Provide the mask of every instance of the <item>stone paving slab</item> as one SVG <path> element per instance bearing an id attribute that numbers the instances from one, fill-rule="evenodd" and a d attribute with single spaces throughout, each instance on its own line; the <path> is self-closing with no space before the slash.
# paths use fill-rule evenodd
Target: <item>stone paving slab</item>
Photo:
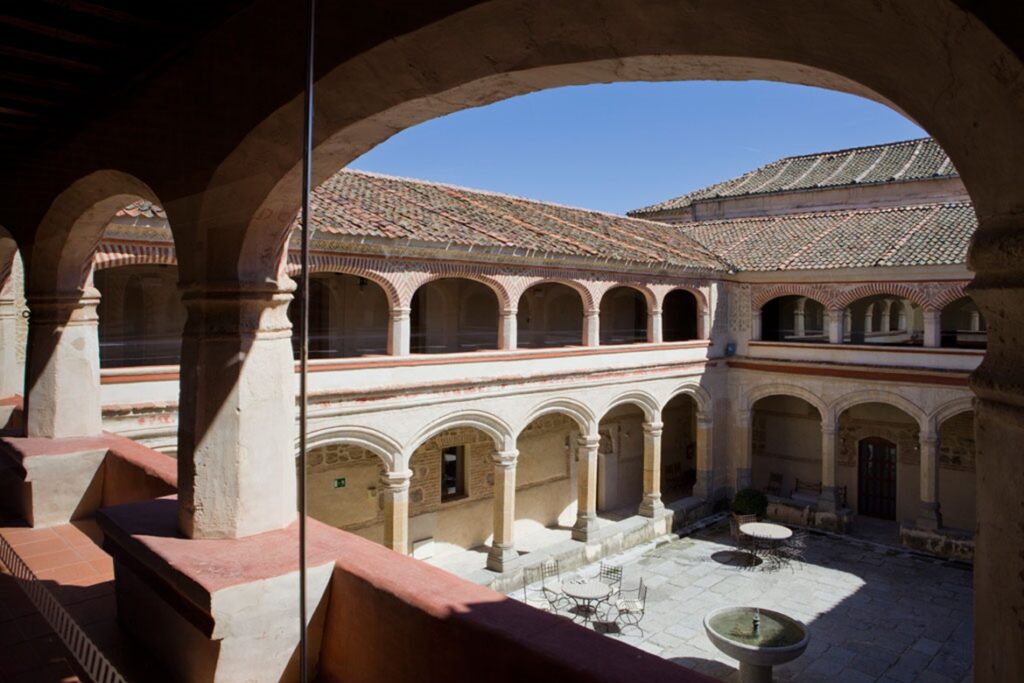
<path id="1" fill-rule="evenodd" d="M 780 610 L 806 622 L 812 639 L 803 657 L 775 669 L 775 680 L 838 683 L 893 683 L 963 682 L 971 680 L 972 614 L 972 572 L 966 565 L 921 557 L 895 548 L 869 546 L 830 535 L 810 535 L 806 561 L 777 569 L 741 567 L 726 525 L 720 524 L 658 547 L 649 545 L 604 560 L 624 567 L 623 589 L 633 589 L 642 577 L 649 590 L 642 630 L 610 635 L 672 661 L 730 682 L 738 680 L 737 663 L 717 650 L 706 637 L 701 620 L 712 609 L 733 603 Z M 600 565 L 590 564 L 572 574 L 587 577 L 596 576 Z M 521 598 L 521 590 L 509 594 Z"/>

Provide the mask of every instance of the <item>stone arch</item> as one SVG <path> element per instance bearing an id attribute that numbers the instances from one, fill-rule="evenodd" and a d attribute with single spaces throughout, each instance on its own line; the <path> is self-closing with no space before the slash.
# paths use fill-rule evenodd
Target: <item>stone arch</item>
<path id="1" fill-rule="evenodd" d="M 505 310 L 515 309 L 518 301 L 512 302 L 509 291 L 500 280 L 478 272 L 461 264 L 449 262 L 442 262 L 437 265 L 438 269 L 411 279 L 407 300 L 403 301 L 403 307 L 408 307 L 411 303 L 413 297 L 418 290 L 428 283 L 445 279 L 461 279 L 470 280 L 485 285 L 494 293 L 497 299 L 499 312 Z"/>
<path id="2" fill-rule="evenodd" d="M 603 416 L 613 409 L 622 405 L 631 404 L 640 408 L 643 412 L 646 420 L 650 422 L 654 422 L 658 421 L 660 417 L 661 406 L 655 397 L 643 390 L 632 390 L 620 394 L 608 402 L 600 412 L 600 415 Z"/>
<path id="3" fill-rule="evenodd" d="M 754 288 L 751 298 L 751 309 L 756 311 L 772 300 L 784 296 L 799 296 L 814 300 L 828 310 L 837 306 L 834 300 L 834 293 L 831 288 L 824 285 L 810 285 L 791 283 L 784 283 L 768 286 Z"/>
<path id="4" fill-rule="evenodd" d="M 515 431 L 516 437 L 535 420 L 543 416 L 556 413 L 568 416 L 579 426 L 581 434 L 589 436 L 596 432 L 598 420 L 591 409 L 584 403 L 568 397 L 549 399 L 534 407 L 520 423 Z"/>
<path id="5" fill-rule="evenodd" d="M 920 287 L 908 283 L 890 282 L 875 282 L 861 285 L 839 292 L 835 296 L 835 306 L 841 308 L 845 308 L 859 300 L 870 296 L 881 295 L 891 295 L 905 299 L 926 309 L 930 304 L 925 291 Z"/>
<path id="6" fill-rule="evenodd" d="M 752 411 L 755 405 L 759 400 L 775 395 L 787 395 L 802 399 L 817 409 L 823 422 L 830 417 L 829 407 L 820 397 L 805 388 L 794 385 L 776 383 L 755 386 L 746 392 L 745 410 Z"/>
<path id="7" fill-rule="evenodd" d="M 121 171 L 104 170 L 97 171 L 74 182 L 56 198 L 44 216 L 37 230 L 28 268 L 28 289 L 34 293 L 68 292 L 81 290 L 86 284 L 92 267 L 93 255 L 99 245 L 104 230 L 118 210 L 134 201 L 143 200 L 159 205 L 158 199 L 150 187 L 137 178 Z"/>
<path id="8" fill-rule="evenodd" d="M 953 284 L 939 291 L 930 297 L 929 309 L 940 311 L 950 304 L 960 299 L 970 297 L 969 293 L 966 289 L 968 282 L 964 281 Z"/>
<path id="9" fill-rule="evenodd" d="M 552 283 L 566 286 L 575 291 L 580 297 L 584 312 L 591 310 L 594 306 L 594 299 L 590 291 L 578 281 L 568 278 L 553 276 L 538 276 L 529 279 L 525 279 L 515 288 L 509 288 L 509 296 L 514 298 L 514 302 L 518 308 L 518 302 L 529 289 L 538 285 Z"/>
<path id="10" fill-rule="evenodd" d="M 365 278 L 379 286 L 385 293 L 391 310 L 401 307 L 402 296 L 399 292 L 398 286 L 386 273 L 382 273 L 372 268 L 373 263 L 369 260 L 349 257 L 333 254 L 314 253 L 310 255 L 310 273 L 336 273 Z M 289 254 L 289 260 L 286 266 L 286 272 L 289 277 L 297 276 L 300 270 L 300 264 Z M 411 292 L 407 299 L 411 300 Z"/>
<path id="11" fill-rule="evenodd" d="M 493 414 L 480 411 L 457 411 L 436 419 L 417 431 L 413 437 L 407 441 L 406 447 L 402 452 L 402 461 L 399 466 L 403 469 L 407 469 L 409 460 L 418 447 L 425 441 L 437 433 L 456 428 L 471 428 L 476 429 L 488 435 L 494 442 L 496 450 L 503 451 L 515 448 L 515 441 L 514 430 L 501 418 Z"/>
<path id="12" fill-rule="evenodd" d="M 940 428 L 945 421 L 962 413 L 975 411 L 976 407 L 976 402 L 974 396 L 967 396 L 947 402 L 936 409 L 928 416 L 929 421 L 936 431 Z"/>
<path id="13" fill-rule="evenodd" d="M 668 393 L 665 399 L 661 404 L 660 409 L 664 409 L 673 399 L 680 395 L 687 395 L 693 398 L 698 408 L 699 412 L 708 418 L 711 417 L 713 409 L 713 400 L 709 392 L 694 381 L 689 381 L 678 386 Z"/>
<path id="14" fill-rule="evenodd" d="M 402 449 L 399 443 L 386 434 L 374 429 L 353 425 L 344 426 L 334 426 L 310 433 L 307 439 L 307 450 L 311 451 L 317 448 L 334 444 L 342 444 L 355 445 L 373 453 L 379 457 L 387 472 L 405 471 L 400 469 Z M 298 451 L 298 444 L 296 440 L 296 451 Z"/>
<path id="15" fill-rule="evenodd" d="M 651 286 L 645 283 L 636 281 L 615 281 L 607 283 L 595 297 L 597 307 L 599 307 L 607 294 L 611 291 L 618 288 L 626 288 L 638 291 L 644 298 L 647 308 L 648 314 L 656 310 L 660 310 L 661 301 Z"/>
<path id="16" fill-rule="evenodd" d="M 831 407 L 832 414 L 836 420 L 845 410 L 857 405 L 867 403 L 880 403 L 890 405 L 899 409 L 915 420 L 920 430 L 924 433 L 928 432 L 930 424 L 927 413 L 907 398 L 892 392 L 871 389 L 853 392 L 845 395 L 833 401 Z"/>

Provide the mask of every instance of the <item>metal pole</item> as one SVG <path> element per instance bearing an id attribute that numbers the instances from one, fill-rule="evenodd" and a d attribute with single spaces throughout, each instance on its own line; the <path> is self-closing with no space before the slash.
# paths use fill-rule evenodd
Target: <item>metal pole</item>
<path id="1" fill-rule="evenodd" d="M 301 683 L 309 682 L 307 624 L 307 598 L 306 521 L 307 498 L 306 492 L 307 404 L 307 381 L 309 338 L 309 222 L 312 165 L 315 0 L 306 0 L 306 45 L 304 107 L 303 160 L 301 208 L 300 300 L 300 364 L 298 513 L 299 521 L 300 679 Z"/>

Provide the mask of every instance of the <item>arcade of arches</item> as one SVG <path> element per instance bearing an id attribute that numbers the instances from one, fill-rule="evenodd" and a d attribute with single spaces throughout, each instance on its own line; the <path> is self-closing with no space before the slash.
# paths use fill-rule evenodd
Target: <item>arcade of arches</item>
<path id="1" fill-rule="evenodd" d="M 843 90 L 884 102 L 917 121 L 948 154 L 931 175 L 908 176 L 915 162 L 936 157 L 888 150 L 877 168 L 909 194 L 927 182 L 953 188 L 959 198 L 927 208 L 929 216 L 970 216 L 954 255 L 939 254 L 954 237 L 914 246 L 926 260 L 892 265 L 892 255 L 925 231 L 923 218 L 873 256 L 871 268 L 822 262 L 795 274 L 797 251 L 748 268 L 719 260 L 728 226 L 693 225 L 670 231 L 599 214 L 579 214 L 445 188 L 417 187 L 417 208 L 383 224 L 400 238 L 402 250 L 334 254 L 351 275 L 384 286 L 387 309 L 387 358 L 326 364 L 313 376 L 313 428 L 345 432 L 387 464 L 377 498 L 384 511 L 382 539 L 403 550 L 415 543 L 415 522 L 435 512 L 409 513 L 414 479 L 434 477 L 444 505 L 473 506 L 473 467 L 491 446 L 492 525 L 463 541 L 491 540 L 490 562 L 503 569 L 515 562 L 515 531 L 518 468 L 531 469 L 530 486 L 568 462 L 578 501 L 572 536 L 586 539 L 599 520 L 600 461 L 611 453 L 628 481 L 614 495 L 654 519 L 673 514 L 664 502 L 664 409 L 683 385 L 698 403 L 692 496 L 706 504 L 748 483 L 780 479 L 781 500 L 813 490 L 815 523 L 842 525 L 845 514 L 908 515 L 907 533 L 960 544 L 945 528 L 974 520 L 975 604 L 974 679 L 984 682 L 1023 679 L 1024 527 L 1021 523 L 1024 423 L 1024 250 L 1022 42 L 1012 3 L 897 3 L 608 0 L 583 13 L 566 2 L 423 3 L 412 15 L 396 17 L 389 7 L 322 2 L 314 185 L 357 182 L 391 190 L 398 179 L 335 180 L 346 163 L 396 132 L 432 117 L 549 87 L 624 80 L 769 79 Z M 119 603 L 141 643 L 169 667 L 191 665 L 176 644 L 189 641 L 213 680 L 284 676 L 296 642 L 269 630 L 298 613 L 289 569 L 260 560 L 252 566 L 275 574 L 230 587 L 240 599 L 289 593 L 265 612 L 229 613 L 170 547 L 203 547 L 203 564 L 222 552 L 250 562 L 254 540 L 267 533 L 292 542 L 296 511 L 294 366 L 289 327 L 288 233 L 295 215 L 301 152 L 301 81 L 284 73 L 303 62 L 300 25 L 302 18 L 288 3 L 252 2 L 236 14 L 187 29 L 158 69 L 90 70 L 111 84 L 140 83 L 109 108 L 85 107 L 20 132 L 4 172 L 2 336 L 5 404 L 12 407 L 5 447 L 20 464 L 3 472 L 34 488 L 21 512 L 26 522 L 45 526 L 97 511 L 79 505 L 115 432 L 147 445 L 174 433 L 177 501 L 133 491 L 101 514 L 109 551 L 117 555 Z M 102 367 L 94 250 L 116 211 L 137 200 L 163 205 L 173 238 L 184 319 L 177 371 L 148 372 L 138 367 Z M 580 347 L 517 350 L 520 295 L 538 282 L 564 279 L 574 269 L 583 303 Z M 146 291 L 156 273 L 114 275 L 113 268 L 97 284 L 121 288 L 120 302 L 101 312 L 114 323 L 102 338 L 114 342 L 140 329 L 163 339 L 182 318 Z M 538 467 L 518 465 L 520 431 L 555 405 L 582 427 L 574 445 L 552 438 Z M 379 347 L 379 308 L 369 317 L 320 286 L 320 325 L 356 317 L 375 330 L 372 342 L 327 343 L 328 352 L 370 354 Z M 670 343 L 665 309 L 669 290 L 697 292 L 696 340 Z M 573 240 L 524 232 L 522 215 L 533 211 L 534 225 L 577 224 L 594 242 L 558 263 L 538 258 Z M 23 375 L 19 374 L 19 296 L 7 290 L 14 246 L 23 251 L 29 331 Z M 399 232 L 428 209 L 442 215 L 455 238 L 423 248 L 423 233 Z M 492 235 L 466 237 L 467 218 L 491 201 Z M 764 303 L 789 294 L 816 300 L 823 308 L 778 305 L 766 329 Z M 778 430 L 812 441 L 816 410 L 820 447 L 785 451 Z M 319 557 L 316 600 L 328 594 L 335 558 Z M 589 664 L 597 671 L 625 649 L 602 641 Z M 784 174 L 786 180 L 838 176 L 823 163 Z M 354 656 L 402 659 L 382 638 Z M 188 638 L 159 634 L 153 614 L 169 615 Z M 167 327 L 131 321 L 139 310 L 165 312 Z M 147 460 L 146 477 L 167 469 L 161 454 L 138 448 Z M 161 251 L 138 224 L 131 240 L 141 252 Z M 457 303 L 487 316 L 487 327 L 450 309 Z M 602 443 L 601 424 L 617 423 L 618 442 Z M 977 496 L 946 496 L 973 477 Z M 232 632 L 214 643 L 208 628 L 228 621 Z M 912 214 L 883 203 L 850 210 Z M 50 69 L 81 68 L 77 59 L 54 58 Z M 641 492 L 636 496 L 637 445 L 642 443 Z M 443 281 L 464 275 L 490 291 Z M 325 643 L 323 668 L 343 661 Z M 439 303 L 414 292 L 437 284 Z M 136 355 L 165 357 L 158 341 Z M 79 468 L 54 469 L 55 452 Z M 359 247 L 385 238 L 367 228 Z M 416 572 L 403 558 L 382 561 Z M 85 439 L 92 451 L 67 453 Z M 433 533 L 448 534 L 438 514 Z"/>

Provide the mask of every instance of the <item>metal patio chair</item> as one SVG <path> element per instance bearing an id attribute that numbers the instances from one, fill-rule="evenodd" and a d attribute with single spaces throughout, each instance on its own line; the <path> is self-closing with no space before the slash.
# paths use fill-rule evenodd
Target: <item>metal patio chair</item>
<path id="1" fill-rule="evenodd" d="M 623 572 L 622 567 L 608 564 L 601 562 L 598 580 L 610 586 L 612 590 L 611 597 L 613 598 L 620 592 Z"/>
<path id="2" fill-rule="evenodd" d="M 624 633 L 629 627 L 636 628 L 643 636 L 643 629 L 639 625 L 645 614 L 647 591 L 647 587 L 641 578 L 637 589 L 633 590 L 620 591 L 613 599 L 613 606 L 615 610 L 614 622 L 618 628 L 619 633 Z"/>
<path id="3" fill-rule="evenodd" d="M 554 611 L 545 589 L 544 582 L 543 565 L 523 567 L 523 601 L 534 608 L 549 612 Z M 541 587 L 532 587 L 532 585 L 539 582 L 541 583 Z"/>

